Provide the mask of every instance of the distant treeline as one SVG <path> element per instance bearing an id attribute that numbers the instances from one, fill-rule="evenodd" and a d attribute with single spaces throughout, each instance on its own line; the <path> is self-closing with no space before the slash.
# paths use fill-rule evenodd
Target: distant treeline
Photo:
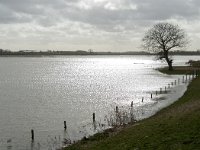
<path id="1" fill-rule="evenodd" d="M 51 50 L 45 51 L 25 50 L 13 51 L 0 49 L 0 56 L 41 56 L 58 55 L 157 55 L 152 53 L 142 51 L 140 52 L 136 51 L 120 52 L 94 52 L 90 50 L 88 51 L 81 50 L 73 51 L 55 51 Z M 196 51 L 173 51 L 169 53 L 172 55 L 200 55 L 200 51 L 198 50 Z"/>
<path id="2" fill-rule="evenodd" d="M 171 55 L 200 55 L 200 50 L 196 50 L 198 51 L 172 51 L 168 53 Z"/>

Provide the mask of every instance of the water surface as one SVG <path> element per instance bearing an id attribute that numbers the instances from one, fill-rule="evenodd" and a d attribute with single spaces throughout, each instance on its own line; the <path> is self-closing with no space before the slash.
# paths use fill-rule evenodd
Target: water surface
<path id="1" fill-rule="evenodd" d="M 124 107 L 130 106 L 132 100 L 136 109 L 142 106 L 151 106 L 157 102 L 150 98 L 150 93 L 164 87 L 176 79 L 181 76 L 171 76 L 162 74 L 154 69 L 165 65 L 160 62 L 155 60 L 150 56 L 58 56 L 56 57 L 0 57 L 0 149 L 3 150 L 11 149 L 15 150 L 36 149 L 53 149 L 62 145 L 63 138 L 69 138 L 73 140 L 77 140 L 86 135 L 94 132 L 85 127 L 92 122 L 92 113 L 96 112 L 96 117 L 99 122 L 103 122 L 105 116 L 112 112 L 115 106 Z M 188 59 L 199 59 L 199 56 L 176 56 L 175 65 L 183 65 Z M 35 129 L 35 142 L 31 143 L 31 137 L 30 133 L 31 129 Z M 67 132 L 64 131 L 63 124 L 64 119 L 67 123 Z M 143 116 L 155 113 L 147 110 Z M 183 93 L 185 89 L 184 86 L 179 93 Z M 142 96 L 145 100 L 141 103 Z M 143 117 L 139 113 L 138 118 Z M 161 104 L 166 104 L 164 100 Z M 144 110 L 149 107 L 143 107 Z"/>

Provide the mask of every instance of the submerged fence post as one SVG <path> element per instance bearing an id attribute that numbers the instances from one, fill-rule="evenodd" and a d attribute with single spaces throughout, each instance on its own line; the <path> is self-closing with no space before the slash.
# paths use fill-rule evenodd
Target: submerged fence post
<path id="1" fill-rule="evenodd" d="M 170 88 L 170 84 L 168 84 L 168 88 Z"/>
<path id="2" fill-rule="evenodd" d="M 183 75 L 182 83 L 184 83 L 184 77 Z"/>
<path id="3" fill-rule="evenodd" d="M 167 93 L 167 89 L 165 85 L 165 93 Z"/>
<path id="4" fill-rule="evenodd" d="M 66 121 L 64 121 L 64 127 L 65 131 L 67 127 L 66 125 Z"/>
<path id="5" fill-rule="evenodd" d="M 116 113 L 120 112 L 119 111 L 118 106 L 116 106 Z"/>
<path id="6" fill-rule="evenodd" d="M 133 107 L 133 100 L 131 103 L 131 107 Z"/>
<path id="7" fill-rule="evenodd" d="M 176 79 L 175 81 L 175 86 L 176 84 Z"/>
<path id="8" fill-rule="evenodd" d="M 160 94 L 162 94 L 162 88 L 160 88 Z"/>
<path id="9" fill-rule="evenodd" d="M 142 103 L 144 101 L 144 97 L 142 97 Z"/>
<path id="10" fill-rule="evenodd" d="M 152 92 L 151 94 L 151 100 L 152 98 Z"/>
<path id="11" fill-rule="evenodd" d="M 32 128 L 31 133 L 31 138 L 33 142 L 34 140 L 34 130 Z"/>
<path id="12" fill-rule="evenodd" d="M 180 78 L 178 78 L 178 84 L 180 84 Z"/>
<path id="13" fill-rule="evenodd" d="M 93 122 L 95 122 L 95 113 L 93 113 Z"/>
<path id="14" fill-rule="evenodd" d="M 158 94 L 156 90 L 156 96 Z"/>
<path id="15" fill-rule="evenodd" d="M 186 83 L 187 81 L 187 73 L 186 75 Z"/>

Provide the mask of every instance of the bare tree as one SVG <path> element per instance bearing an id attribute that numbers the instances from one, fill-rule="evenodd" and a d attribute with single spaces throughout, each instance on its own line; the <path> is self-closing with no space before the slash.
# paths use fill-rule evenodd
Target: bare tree
<path id="1" fill-rule="evenodd" d="M 173 70 L 172 63 L 173 59 L 169 58 L 169 51 L 172 50 L 179 48 L 179 49 L 185 47 L 188 43 L 188 39 L 187 41 L 186 35 L 183 29 L 180 29 L 178 25 L 174 25 L 169 23 L 159 23 L 155 25 L 150 29 L 146 32 L 144 38 L 142 39 L 143 45 L 144 48 L 152 52 L 154 52 L 159 55 L 159 59 L 163 59 L 167 62 L 169 69 L 169 70 Z"/>

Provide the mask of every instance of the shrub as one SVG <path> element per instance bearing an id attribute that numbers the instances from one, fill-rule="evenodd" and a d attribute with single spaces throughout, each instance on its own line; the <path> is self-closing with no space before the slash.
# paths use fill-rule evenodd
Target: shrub
<path id="1" fill-rule="evenodd" d="M 200 60 L 196 61 L 192 60 L 190 60 L 186 63 L 193 67 L 200 67 Z"/>

